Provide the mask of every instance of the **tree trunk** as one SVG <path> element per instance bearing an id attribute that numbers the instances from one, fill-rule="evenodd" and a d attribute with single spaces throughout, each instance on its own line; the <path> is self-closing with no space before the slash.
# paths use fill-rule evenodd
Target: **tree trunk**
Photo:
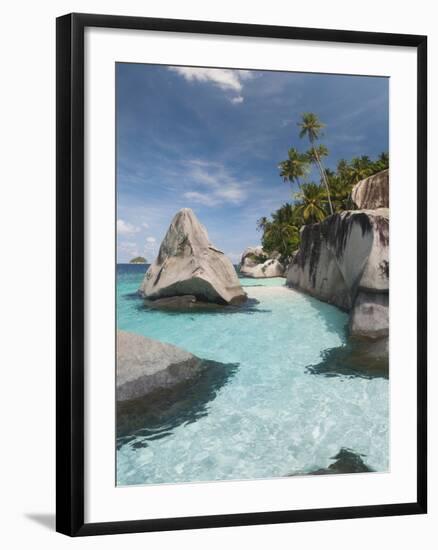
<path id="1" fill-rule="evenodd" d="M 334 213 L 331 200 L 329 187 L 324 168 L 323 168 L 318 154 L 314 146 L 313 148 L 314 154 L 319 167 L 320 171 L 324 184 L 326 188 L 328 199 L 330 211 L 331 215 L 332 214 Z"/>

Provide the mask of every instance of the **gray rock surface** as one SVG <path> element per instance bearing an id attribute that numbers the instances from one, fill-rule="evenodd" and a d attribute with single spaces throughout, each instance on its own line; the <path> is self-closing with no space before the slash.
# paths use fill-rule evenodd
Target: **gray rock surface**
<path id="1" fill-rule="evenodd" d="M 206 229 L 199 222 L 191 209 L 184 208 L 175 215 L 160 247 L 158 256 L 148 270 L 139 291 L 141 295 L 152 300 L 158 298 L 193 295 L 200 301 L 224 304 L 234 304 L 244 302 L 247 297 L 240 284 L 234 268 L 230 260 L 219 250 L 210 243 Z"/>
<path id="2" fill-rule="evenodd" d="M 271 257 L 265 252 L 261 246 L 256 247 L 248 247 L 242 254 L 240 265 L 240 273 L 247 277 L 258 278 L 283 277 L 285 271 L 284 267 L 277 257 Z"/>
<path id="3" fill-rule="evenodd" d="M 358 208 L 363 209 L 368 209 L 389 208 L 389 170 L 384 170 L 374 175 L 360 181 L 355 185 L 352 191 L 352 199 Z"/>
<path id="4" fill-rule="evenodd" d="M 165 388 L 171 388 L 182 382 L 187 381 L 197 376 L 205 366 L 203 361 L 190 353 L 175 346 L 157 341 L 135 334 L 122 331 L 117 331 L 117 401 L 122 401 L 136 399 Z"/>
<path id="5" fill-rule="evenodd" d="M 389 209 L 347 211 L 327 217 L 322 223 L 302 227 L 300 248 L 289 266 L 287 274 L 287 285 L 301 290 L 350 312 L 350 334 L 357 337 L 378 338 L 388 335 L 389 267 Z"/>

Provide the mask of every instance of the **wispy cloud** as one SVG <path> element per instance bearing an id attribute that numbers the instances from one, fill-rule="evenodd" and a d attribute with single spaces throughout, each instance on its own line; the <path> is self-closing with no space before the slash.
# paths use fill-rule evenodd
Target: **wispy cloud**
<path id="1" fill-rule="evenodd" d="M 117 233 L 120 235 L 131 235 L 139 232 L 140 228 L 137 227 L 132 224 L 121 219 L 117 219 Z"/>
<path id="2" fill-rule="evenodd" d="M 232 94 L 238 94 L 229 96 L 229 100 L 234 104 L 241 104 L 244 100 L 242 93 L 244 86 L 244 81 L 254 78 L 250 71 L 243 70 L 221 69 L 202 68 L 192 67 L 169 67 L 169 69 L 183 76 L 187 81 L 207 83 L 211 83 L 227 93 L 227 95 Z"/>
<path id="3" fill-rule="evenodd" d="M 237 181 L 221 163 L 196 159 L 185 162 L 186 172 L 185 179 L 199 189 L 189 189 L 183 193 L 183 197 L 188 200 L 207 206 L 217 206 L 223 204 L 231 204 L 238 205 L 245 201 L 247 197 L 246 187 L 249 186 L 247 182 Z"/>

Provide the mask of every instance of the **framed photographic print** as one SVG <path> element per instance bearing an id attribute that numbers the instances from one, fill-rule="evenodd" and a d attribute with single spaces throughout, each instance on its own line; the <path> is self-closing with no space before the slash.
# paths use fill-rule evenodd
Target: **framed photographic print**
<path id="1" fill-rule="evenodd" d="M 83 14 L 70 14 L 57 19 L 57 531 L 72 536 L 426 513 L 426 37 L 421 36 Z"/>

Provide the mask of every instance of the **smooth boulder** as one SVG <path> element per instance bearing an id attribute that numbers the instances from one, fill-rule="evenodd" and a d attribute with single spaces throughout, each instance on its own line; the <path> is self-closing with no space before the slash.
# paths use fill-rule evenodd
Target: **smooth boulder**
<path id="1" fill-rule="evenodd" d="M 167 297 L 182 296 L 195 296 L 198 301 L 222 304 L 236 304 L 244 302 L 247 297 L 240 284 L 234 268 L 230 260 L 218 249 L 210 243 L 206 229 L 202 226 L 191 209 L 184 208 L 176 214 L 161 244 L 158 256 L 148 270 L 139 291 L 141 295 L 150 300 Z"/>
<path id="2" fill-rule="evenodd" d="M 143 336 L 123 331 L 117 331 L 117 401 L 123 401 L 135 399 L 148 395 L 157 390 L 170 389 L 197 376 L 205 367 L 205 362 L 188 352 L 175 346 L 157 341 Z"/>
<path id="3" fill-rule="evenodd" d="M 270 257 L 261 246 L 258 247 L 248 247 L 242 254 L 240 265 L 240 273 L 247 277 L 256 278 L 260 278 L 283 277 L 285 272 L 284 267 L 277 257 L 272 256 Z"/>
<path id="4" fill-rule="evenodd" d="M 293 259 L 288 269 L 286 284 L 350 312 L 350 336 L 369 338 L 378 338 L 387 336 L 389 331 L 389 212 L 388 209 L 346 211 L 330 216 L 320 223 L 302 227 L 300 249 Z"/>
<path id="5" fill-rule="evenodd" d="M 384 170 L 373 175 L 358 182 L 353 188 L 351 196 L 354 203 L 360 209 L 370 209 L 389 208 L 389 170 Z"/>

